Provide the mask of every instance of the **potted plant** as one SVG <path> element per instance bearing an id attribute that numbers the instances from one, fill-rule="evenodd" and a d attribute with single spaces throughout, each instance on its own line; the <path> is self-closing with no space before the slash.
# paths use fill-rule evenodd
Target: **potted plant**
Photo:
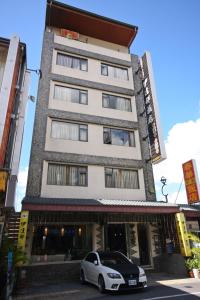
<path id="1" fill-rule="evenodd" d="M 193 270 L 193 259 L 192 258 L 188 258 L 185 262 L 185 264 L 189 277 L 193 278 L 194 277 Z"/>
<path id="2" fill-rule="evenodd" d="M 192 249 L 193 259 L 193 273 L 195 278 L 199 278 L 200 276 L 199 277 L 200 273 L 200 248 L 194 248 Z"/>

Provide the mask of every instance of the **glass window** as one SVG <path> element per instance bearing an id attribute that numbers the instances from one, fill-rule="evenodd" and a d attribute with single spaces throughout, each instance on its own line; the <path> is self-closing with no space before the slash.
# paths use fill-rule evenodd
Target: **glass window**
<path id="1" fill-rule="evenodd" d="M 103 106 L 104 108 L 108 108 L 120 110 L 125 111 L 131 111 L 131 99 L 117 96 L 105 94 L 103 94 L 102 97 L 103 102 Z"/>
<path id="2" fill-rule="evenodd" d="M 101 74 L 105 76 L 108 76 L 108 66 L 103 64 L 101 64 Z"/>
<path id="3" fill-rule="evenodd" d="M 110 253 L 108 252 L 100 252 L 99 255 L 100 260 L 103 265 L 110 267 L 114 265 L 120 265 L 125 264 L 130 265 L 130 261 L 124 256 L 121 253 L 117 252 Z"/>
<path id="4" fill-rule="evenodd" d="M 82 104 L 87 104 L 88 99 L 88 95 L 87 91 L 85 91 L 81 90 L 80 93 L 79 99 L 80 99 L 79 103 Z"/>
<path id="5" fill-rule="evenodd" d="M 111 78 L 115 78 L 123 80 L 129 80 L 128 75 L 128 69 L 124 68 L 117 67 L 104 64 L 101 64 L 101 74 L 105 76 L 109 76 Z"/>
<path id="6" fill-rule="evenodd" d="M 137 170 L 115 169 L 117 168 L 105 168 L 105 186 L 109 188 L 118 188 L 135 189 L 139 189 L 139 185 L 138 172 Z"/>
<path id="7" fill-rule="evenodd" d="M 92 248 L 92 226 L 89 224 L 85 225 L 77 224 L 79 225 L 70 224 L 64 225 L 60 218 L 60 224 L 54 225 L 39 225 L 35 226 L 33 236 L 32 251 L 32 255 L 42 255 L 44 252 L 49 255 L 62 254 L 64 259 L 68 261 L 71 260 L 78 260 L 83 259 Z"/>
<path id="8" fill-rule="evenodd" d="M 64 54 L 60 53 L 57 54 L 57 59 L 56 64 L 59 65 L 75 69 L 78 69 L 83 71 L 87 71 L 88 62 L 87 59 L 85 59 L 79 58 Z"/>
<path id="9" fill-rule="evenodd" d="M 83 104 L 87 104 L 88 100 L 88 92 L 84 90 L 79 90 L 79 89 L 64 87 L 66 86 L 55 85 L 54 88 L 54 99 L 60 100 L 62 101 L 76 103 Z"/>
<path id="10" fill-rule="evenodd" d="M 87 142 L 88 140 L 88 126 L 79 124 L 69 123 L 58 121 L 52 121 L 51 133 L 51 137 L 54 138 L 61 139 L 78 141 L 82 141 Z"/>
<path id="11" fill-rule="evenodd" d="M 97 257 L 95 253 L 89 253 L 86 258 L 85 260 L 89 262 L 94 263 L 95 260 L 97 260 Z"/>
<path id="12" fill-rule="evenodd" d="M 120 129 L 104 128 L 103 136 L 104 140 L 104 144 L 109 144 L 122 146 L 133 147 L 135 146 L 135 141 L 134 132 Z"/>
<path id="13" fill-rule="evenodd" d="M 64 165 L 55 164 L 49 163 L 48 168 L 47 180 L 47 184 L 52 185 L 60 185 L 79 186 L 87 186 L 87 167 L 78 166 Z"/>

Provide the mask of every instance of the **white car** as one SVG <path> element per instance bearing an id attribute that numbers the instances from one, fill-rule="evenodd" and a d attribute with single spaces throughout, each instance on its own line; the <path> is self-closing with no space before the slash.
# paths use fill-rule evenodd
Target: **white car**
<path id="1" fill-rule="evenodd" d="M 142 268 L 138 266 L 128 259 L 123 253 L 117 252 L 90 252 L 81 262 L 80 275 L 80 279 L 81 283 L 89 282 L 97 286 L 102 294 L 105 290 L 114 291 L 137 288 L 147 288 L 147 278 L 145 272 Z"/>

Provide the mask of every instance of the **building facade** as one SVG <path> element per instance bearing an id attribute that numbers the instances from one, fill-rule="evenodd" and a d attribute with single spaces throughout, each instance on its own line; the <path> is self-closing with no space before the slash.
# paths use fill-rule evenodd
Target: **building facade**
<path id="1" fill-rule="evenodd" d="M 25 110 L 28 97 L 28 90 L 30 77 L 30 73 L 27 71 L 26 60 L 26 45 L 20 42 L 19 37 L 14 36 L 10 39 L 0 38 L 0 233 L 2 234 L 5 221 L 6 213 L 14 209 L 15 196 L 18 174 L 20 158 L 23 133 Z"/>
<path id="2" fill-rule="evenodd" d="M 174 214 L 179 211 L 177 205 L 156 202 L 152 165 L 152 156 L 156 160 L 162 160 L 161 143 L 158 139 L 159 123 L 154 124 L 153 113 L 158 115 L 157 108 L 148 106 L 155 89 L 146 79 L 147 66 L 144 60 L 150 56 L 146 53 L 142 60 L 136 55 L 130 53 L 130 46 L 137 33 L 137 27 L 90 13 L 55 1 L 47 1 L 46 25 L 44 35 L 41 65 L 42 76 L 39 85 L 38 96 L 26 195 L 23 201 L 23 210 L 29 211 L 29 223 L 26 246 L 27 252 L 32 256 L 32 260 L 48 259 L 80 260 L 89 250 L 103 249 L 119 250 L 142 265 L 156 267 L 160 257 L 166 250 L 166 239 L 172 239 L 175 251 L 180 252 L 176 232 Z"/>

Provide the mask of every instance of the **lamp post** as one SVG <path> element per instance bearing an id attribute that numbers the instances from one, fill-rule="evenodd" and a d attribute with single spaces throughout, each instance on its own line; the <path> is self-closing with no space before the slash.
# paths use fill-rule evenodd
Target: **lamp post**
<path id="1" fill-rule="evenodd" d="M 163 176 L 162 176 L 160 180 L 163 185 L 161 189 L 162 193 L 165 198 L 166 203 L 168 203 L 168 197 L 167 199 L 168 194 L 164 194 L 164 193 L 163 189 L 166 184 L 167 179 Z"/>

